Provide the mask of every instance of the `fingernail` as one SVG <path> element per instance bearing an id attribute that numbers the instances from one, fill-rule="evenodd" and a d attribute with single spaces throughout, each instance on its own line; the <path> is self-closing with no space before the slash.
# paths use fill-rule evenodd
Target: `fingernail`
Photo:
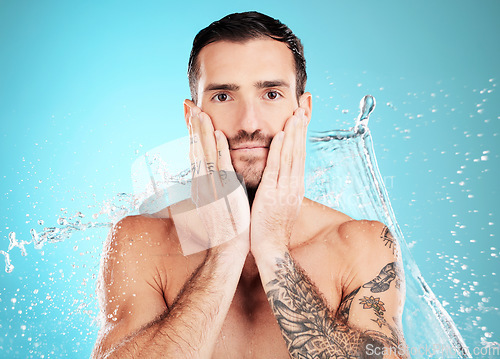
<path id="1" fill-rule="evenodd" d="M 220 140 L 221 138 L 220 132 L 219 130 L 215 130 L 214 133 L 217 140 Z"/>
<path id="2" fill-rule="evenodd" d="M 279 135 L 278 133 L 278 138 L 279 140 L 283 140 L 285 133 L 284 131 L 280 131 Z"/>

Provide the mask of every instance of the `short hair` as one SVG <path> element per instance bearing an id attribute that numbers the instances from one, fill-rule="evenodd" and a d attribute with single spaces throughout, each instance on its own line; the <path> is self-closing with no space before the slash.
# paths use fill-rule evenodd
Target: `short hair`
<path id="1" fill-rule="evenodd" d="M 219 41 L 227 41 L 241 43 L 254 39 L 266 37 L 285 43 L 292 52 L 294 59 L 296 74 L 296 89 L 297 101 L 304 92 L 307 79 L 306 68 L 303 46 L 299 38 L 284 24 L 278 20 L 258 12 L 244 12 L 231 14 L 226 16 L 220 20 L 214 22 L 199 32 L 194 39 L 188 65 L 188 76 L 190 89 L 192 98 L 195 103 L 197 102 L 197 89 L 199 74 L 199 65 L 197 61 L 200 51 L 209 44 Z"/>

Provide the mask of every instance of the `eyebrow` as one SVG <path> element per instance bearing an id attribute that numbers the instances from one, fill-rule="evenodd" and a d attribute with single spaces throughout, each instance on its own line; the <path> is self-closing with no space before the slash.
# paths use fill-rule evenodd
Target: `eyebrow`
<path id="1" fill-rule="evenodd" d="M 205 87 L 205 91 L 228 90 L 226 91 L 238 91 L 240 87 L 241 86 L 239 86 L 235 84 L 209 84 Z"/>
<path id="2" fill-rule="evenodd" d="M 259 88 L 260 89 L 264 88 L 281 87 L 285 87 L 289 88 L 290 86 L 288 83 L 282 80 L 274 80 L 272 81 L 259 81 L 255 83 L 255 87 Z"/>
<path id="3" fill-rule="evenodd" d="M 207 85 L 203 91 L 218 91 L 222 90 L 229 91 L 238 91 L 240 88 L 240 86 L 235 84 L 230 83 L 222 84 L 213 83 Z M 255 87 L 259 89 L 277 87 L 284 87 L 289 88 L 290 86 L 288 83 L 282 80 L 273 80 L 271 81 L 259 81 L 254 84 Z"/>

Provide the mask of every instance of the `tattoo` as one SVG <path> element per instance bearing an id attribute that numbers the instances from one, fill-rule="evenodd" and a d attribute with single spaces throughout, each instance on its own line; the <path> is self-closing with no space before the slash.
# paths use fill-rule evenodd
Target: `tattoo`
<path id="1" fill-rule="evenodd" d="M 338 316 L 340 320 L 341 320 L 346 324 L 348 320 L 350 308 L 353 300 L 356 294 L 357 294 L 361 287 L 359 287 L 352 292 L 347 296 L 344 299 L 340 305 L 338 311 Z"/>
<path id="2" fill-rule="evenodd" d="M 274 272 L 277 278 L 266 284 L 267 295 L 273 312 L 279 324 L 290 354 L 292 358 L 357 358 L 366 356 L 367 345 L 370 344 L 374 347 L 384 348 L 384 344 L 395 345 L 394 338 L 390 338 L 380 332 L 374 331 L 359 331 L 348 326 L 346 322 L 351 304 L 353 299 L 361 287 L 349 295 L 346 302 L 342 303 L 340 318 L 336 318 L 331 310 L 326 306 L 326 302 L 316 287 L 300 267 L 296 264 L 287 252 L 284 259 L 278 259 L 277 264 L 278 269 Z"/>
<path id="3" fill-rule="evenodd" d="M 213 162 L 209 162 L 205 165 L 207 165 L 207 170 L 209 174 L 212 174 L 215 170 L 215 163 Z"/>
<path id="4" fill-rule="evenodd" d="M 194 135 L 190 137 L 190 144 L 198 143 L 199 141 L 198 135 L 194 134 Z"/>
<path id="5" fill-rule="evenodd" d="M 395 286 L 398 290 L 400 287 L 400 279 L 398 274 L 400 274 L 400 270 L 397 262 L 393 262 L 386 265 L 380 272 L 378 276 L 371 281 L 363 285 L 363 288 L 370 288 L 371 293 L 378 293 L 383 292 L 389 289 L 391 283 L 395 278 L 396 280 Z"/>
<path id="6" fill-rule="evenodd" d="M 201 160 L 199 160 L 197 164 L 196 162 L 191 163 L 191 170 L 193 174 L 199 174 L 199 173 L 201 166 Z"/>
<path id="7" fill-rule="evenodd" d="M 380 329 L 383 325 L 388 325 L 383 315 L 386 310 L 385 311 L 384 303 L 378 298 L 364 296 L 361 300 L 360 298 L 360 304 L 363 304 L 363 309 L 368 309 L 373 308 L 377 317 L 376 321 L 375 319 L 370 319 L 375 322 L 379 325 Z"/>
<path id="8" fill-rule="evenodd" d="M 396 240 L 392 235 L 388 227 L 386 226 L 385 225 L 380 236 L 383 240 L 385 242 L 384 245 L 387 246 L 393 250 L 393 254 L 395 253 L 397 242 Z"/>

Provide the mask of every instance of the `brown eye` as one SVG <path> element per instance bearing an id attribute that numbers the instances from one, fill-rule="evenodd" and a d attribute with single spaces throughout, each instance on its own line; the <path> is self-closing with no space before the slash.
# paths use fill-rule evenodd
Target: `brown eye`
<path id="1" fill-rule="evenodd" d="M 222 102 L 227 101 L 228 97 L 228 95 L 224 93 L 220 93 L 222 94 L 217 94 L 216 97 L 217 101 Z"/>
<path id="2" fill-rule="evenodd" d="M 268 99 L 273 100 L 277 99 L 280 96 L 278 92 L 274 91 L 270 91 L 266 94 Z"/>

